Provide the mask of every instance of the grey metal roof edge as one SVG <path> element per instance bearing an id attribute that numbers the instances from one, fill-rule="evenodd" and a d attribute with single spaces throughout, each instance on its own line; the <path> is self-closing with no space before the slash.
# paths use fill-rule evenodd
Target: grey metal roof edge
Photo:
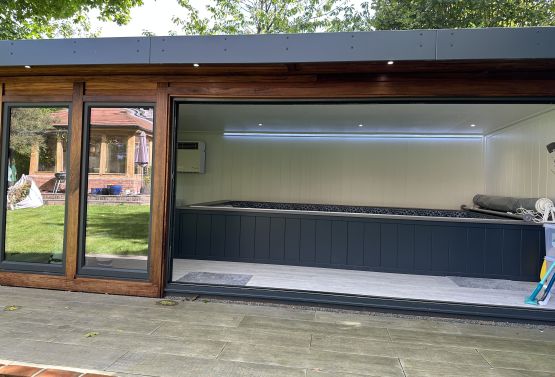
<path id="1" fill-rule="evenodd" d="M 555 59 L 555 27 L 532 27 L 525 28 L 448 29 L 297 34 L 190 36 L 173 36 L 63 39 L 0 41 L 0 66 L 53 66 L 78 65 L 139 64 L 249 64 L 337 62 L 405 61 L 529 59 Z"/>

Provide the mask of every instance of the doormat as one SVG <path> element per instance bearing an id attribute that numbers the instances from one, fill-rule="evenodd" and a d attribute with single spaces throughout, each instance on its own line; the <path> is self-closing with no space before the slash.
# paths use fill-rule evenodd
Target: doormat
<path id="1" fill-rule="evenodd" d="M 249 282 L 253 275 L 239 274 L 221 273 L 199 272 L 189 272 L 176 281 L 179 282 L 188 283 L 209 284 L 222 285 L 245 286 Z"/>
<path id="2" fill-rule="evenodd" d="M 454 282 L 457 286 L 468 288 L 491 289 L 505 290 L 516 291 L 523 291 L 528 292 L 534 287 L 533 283 L 519 281 L 515 281 L 498 279 L 476 278 L 466 277 L 450 276 L 449 279 Z"/>

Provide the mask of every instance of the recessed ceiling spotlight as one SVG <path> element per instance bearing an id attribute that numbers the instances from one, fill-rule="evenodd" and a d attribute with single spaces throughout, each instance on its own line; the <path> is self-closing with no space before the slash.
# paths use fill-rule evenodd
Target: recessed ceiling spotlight
<path id="1" fill-rule="evenodd" d="M 470 124 L 470 128 L 471 126 L 472 128 L 476 127 L 476 124 Z"/>
<path id="2" fill-rule="evenodd" d="M 359 124 L 358 127 L 363 127 L 364 125 L 363 124 Z"/>
<path id="3" fill-rule="evenodd" d="M 260 127 L 263 126 L 263 123 L 258 123 L 259 128 Z"/>
<path id="4" fill-rule="evenodd" d="M 393 65 L 394 63 L 394 61 L 390 60 L 386 63 L 389 65 Z"/>
<path id="5" fill-rule="evenodd" d="M 31 69 L 31 66 L 29 65 L 25 65 L 24 68 L 29 69 Z"/>
<path id="6" fill-rule="evenodd" d="M 194 63 L 193 66 L 194 67 L 196 68 L 200 66 L 198 63 Z"/>

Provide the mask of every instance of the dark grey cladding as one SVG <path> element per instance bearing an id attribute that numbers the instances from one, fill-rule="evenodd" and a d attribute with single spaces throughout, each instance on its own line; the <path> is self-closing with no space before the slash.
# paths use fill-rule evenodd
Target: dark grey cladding
<path id="1" fill-rule="evenodd" d="M 0 41 L 0 66 L 24 66 L 136 64 L 249 64 L 330 62 L 399 61 L 469 60 L 506 59 L 555 59 L 555 27 L 535 28 L 500 28 L 478 29 L 386 31 L 343 33 L 287 34 L 224 36 L 191 36 L 67 39 L 11 41 Z"/>

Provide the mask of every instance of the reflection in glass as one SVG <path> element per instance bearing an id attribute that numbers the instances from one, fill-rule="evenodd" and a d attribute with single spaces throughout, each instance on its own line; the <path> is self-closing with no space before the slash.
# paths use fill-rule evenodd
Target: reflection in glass
<path id="1" fill-rule="evenodd" d="M 65 202 L 65 179 L 64 166 L 68 127 L 68 108 L 27 107 L 10 108 L 8 151 L 7 158 L 6 229 L 4 251 L 4 260 L 14 262 L 42 263 L 47 264 L 62 264 L 64 242 Z"/>
<path id="2" fill-rule="evenodd" d="M 150 151 L 150 143 L 153 138 L 153 108 L 111 108 L 95 107 L 90 110 L 89 121 L 87 195 L 84 251 L 85 267 L 90 267 L 146 271 L 148 258 L 150 213 L 150 177 L 152 162 Z"/>

